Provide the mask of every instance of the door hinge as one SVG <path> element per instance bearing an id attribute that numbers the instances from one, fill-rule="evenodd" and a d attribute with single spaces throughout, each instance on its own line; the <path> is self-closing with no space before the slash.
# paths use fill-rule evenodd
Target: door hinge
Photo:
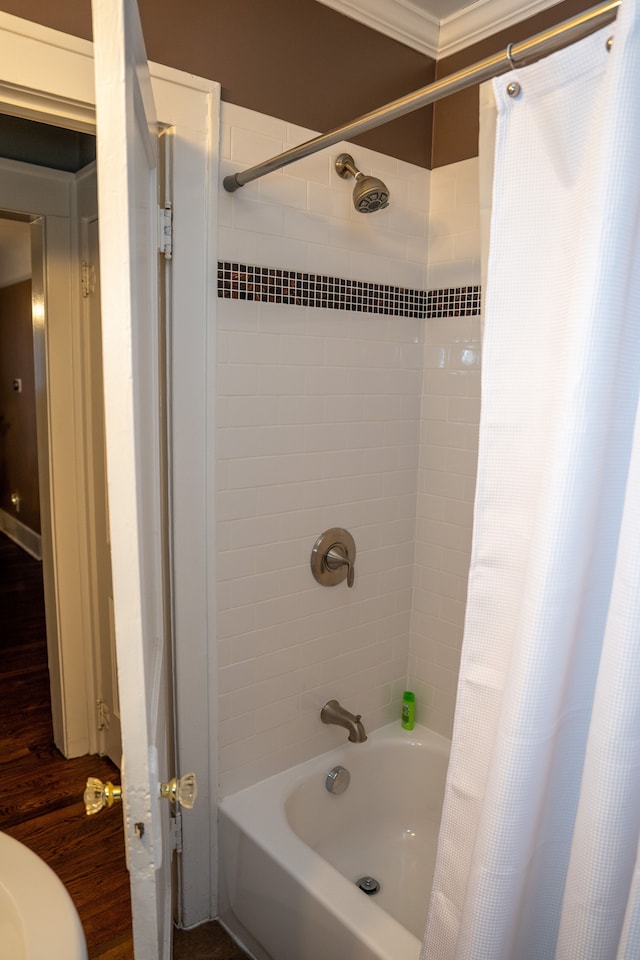
<path id="1" fill-rule="evenodd" d="M 175 815 L 170 818 L 171 846 L 172 850 L 178 853 L 182 853 L 182 820 L 181 811 L 176 809 Z"/>
<path id="2" fill-rule="evenodd" d="M 84 298 L 88 298 L 90 294 L 90 269 L 88 261 L 83 259 L 81 265 L 81 274 L 82 296 Z"/>
<path id="3" fill-rule="evenodd" d="M 98 731 L 107 730 L 110 728 L 110 713 L 108 705 L 103 700 L 99 699 L 96 701 L 97 715 L 97 727 Z"/>
<path id="4" fill-rule="evenodd" d="M 159 251 L 167 261 L 172 258 L 173 240 L 173 212 L 171 202 L 167 202 L 164 206 L 159 206 L 158 229 L 158 239 Z"/>

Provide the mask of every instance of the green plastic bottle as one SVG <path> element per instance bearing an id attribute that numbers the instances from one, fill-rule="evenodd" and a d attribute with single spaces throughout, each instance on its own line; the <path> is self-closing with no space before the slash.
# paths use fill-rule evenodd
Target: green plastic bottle
<path id="1" fill-rule="evenodd" d="M 401 724 L 404 729 L 409 730 L 413 730 L 414 726 L 415 712 L 415 696 L 413 692 L 409 691 L 405 691 L 403 695 L 402 712 L 402 719 Z"/>

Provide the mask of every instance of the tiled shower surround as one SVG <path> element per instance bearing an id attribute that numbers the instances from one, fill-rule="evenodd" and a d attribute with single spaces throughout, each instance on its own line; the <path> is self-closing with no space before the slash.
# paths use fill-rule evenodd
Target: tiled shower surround
<path id="1" fill-rule="evenodd" d="M 458 200 L 447 170 L 448 209 L 435 221 L 429 217 L 430 188 L 443 176 L 355 146 L 349 148 L 358 166 L 385 179 L 393 200 L 388 210 L 365 216 L 351 209 L 351 186 L 331 169 L 340 145 L 219 198 L 220 297 L 218 301 L 217 495 L 218 669 L 219 758 L 221 793 L 229 793 L 341 742 L 346 731 L 321 725 L 318 713 L 326 700 L 335 696 L 372 729 L 399 716 L 402 691 L 409 685 L 417 689 L 417 718 L 441 732 L 450 733 L 468 560 L 478 400 L 478 318 L 472 316 L 425 319 L 427 289 L 465 290 L 479 284 L 478 254 L 470 257 L 477 228 L 469 203 L 476 162 L 457 163 Z M 261 161 L 314 134 L 275 119 L 223 104 L 222 174 Z M 393 288 L 423 292 L 425 309 L 398 313 L 345 308 L 345 299 L 326 306 L 292 294 L 280 303 L 273 291 L 278 271 L 287 271 L 286 280 L 342 280 L 362 299 L 362 287 Z M 356 541 L 355 585 L 323 588 L 311 576 L 309 561 L 314 541 L 327 527 L 347 527 Z M 428 287 L 429 243 L 440 249 L 440 272 Z M 454 234 L 449 248 L 442 239 L 447 218 Z"/>

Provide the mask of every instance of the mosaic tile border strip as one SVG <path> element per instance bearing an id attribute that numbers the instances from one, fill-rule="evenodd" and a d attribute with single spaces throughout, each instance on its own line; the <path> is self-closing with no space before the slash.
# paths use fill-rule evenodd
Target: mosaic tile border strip
<path id="1" fill-rule="evenodd" d="M 218 298 L 255 301 L 420 318 L 428 318 L 479 315 L 481 307 L 480 285 L 441 289 L 428 291 L 273 268 L 256 266 L 227 261 L 218 261 Z"/>

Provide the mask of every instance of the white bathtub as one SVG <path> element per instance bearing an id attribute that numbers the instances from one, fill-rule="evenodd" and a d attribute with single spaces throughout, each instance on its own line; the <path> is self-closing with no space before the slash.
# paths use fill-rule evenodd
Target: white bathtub
<path id="1" fill-rule="evenodd" d="M 77 911 L 64 885 L 51 868 L 31 850 L 8 835 L 0 832 L 0 960 L 86 960 L 87 954 L 84 935 Z"/>
<path id="2" fill-rule="evenodd" d="M 431 888 L 450 743 L 421 726 L 409 733 L 396 723 L 373 732 L 364 744 L 349 743 L 224 799 L 220 806 L 222 921 L 257 960 L 403 960 L 418 959 Z M 337 765 L 346 767 L 352 779 L 343 795 L 330 794 L 325 787 L 326 774 Z M 363 875 L 375 878 L 382 885 L 377 895 L 366 895 L 355 884 Z"/>

